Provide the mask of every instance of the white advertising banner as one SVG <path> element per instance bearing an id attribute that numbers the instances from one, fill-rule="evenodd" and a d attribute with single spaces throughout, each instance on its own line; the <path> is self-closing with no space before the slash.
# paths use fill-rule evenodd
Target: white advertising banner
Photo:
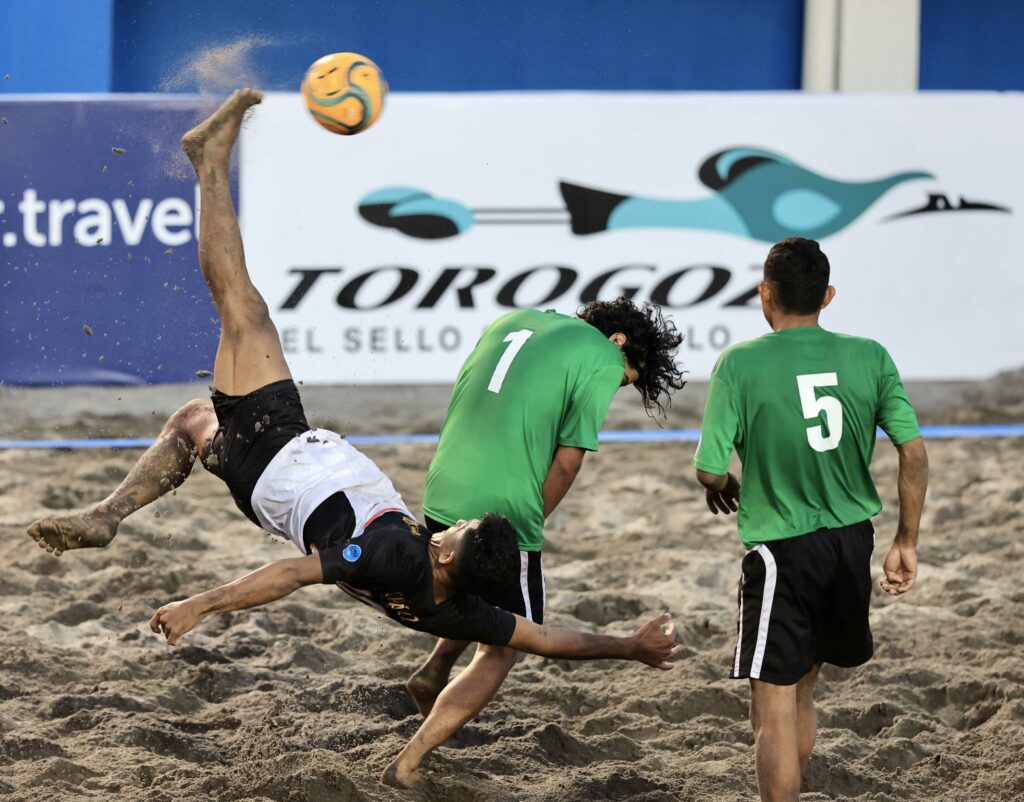
<path id="1" fill-rule="evenodd" d="M 767 331 L 755 291 L 770 244 L 789 235 L 818 238 L 831 262 L 837 297 L 822 318 L 826 328 L 877 339 L 887 346 L 907 379 L 979 378 L 1024 364 L 1024 226 L 1024 164 L 1018 139 L 1024 127 L 1024 96 L 994 94 L 933 94 L 900 96 L 771 94 L 491 93 L 397 95 L 372 130 L 349 138 L 326 133 L 308 116 L 298 95 L 270 94 L 242 132 L 240 185 L 242 222 L 250 273 L 270 306 L 295 377 L 320 383 L 450 383 L 485 325 L 512 308 L 530 306 L 572 313 L 585 301 L 626 296 L 660 305 L 686 337 L 678 355 L 691 379 L 706 379 L 721 349 Z"/>

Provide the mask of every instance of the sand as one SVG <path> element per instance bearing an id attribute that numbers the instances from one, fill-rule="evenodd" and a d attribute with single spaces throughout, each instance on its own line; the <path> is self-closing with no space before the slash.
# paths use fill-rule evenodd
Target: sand
<path id="1" fill-rule="evenodd" d="M 144 623 L 159 604 L 224 582 L 294 549 L 256 530 L 238 513 L 218 482 L 199 468 L 180 490 L 127 520 L 111 547 L 51 557 L 22 533 L 30 519 L 96 501 L 124 475 L 138 451 L 0 451 L 0 800 L 419 800 L 747 800 L 756 798 L 747 683 L 726 679 L 735 633 L 735 589 L 742 552 L 732 520 L 710 516 L 691 477 L 692 444 L 620 445 L 588 457 L 577 485 L 550 521 L 546 557 L 551 623 L 625 633 L 663 608 L 673 611 L 685 650 L 671 673 L 613 661 L 574 663 L 524 656 L 485 713 L 426 761 L 423 788 L 404 794 L 378 784 L 377 777 L 420 721 L 402 683 L 431 645 L 431 638 L 402 629 L 331 588 L 308 588 L 270 607 L 210 618 L 174 650 L 147 630 Z M 1020 439 L 930 442 L 933 479 L 923 527 L 919 586 L 900 601 L 876 591 L 872 616 L 877 651 L 869 665 L 852 670 L 824 669 L 818 690 L 819 738 L 805 784 L 806 800 L 1024 800 L 1024 589 L 1024 483 Z M 170 409 L 205 387 L 0 390 L 0 437 L 153 435 Z M 305 389 L 311 419 L 350 432 L 435 431 L 443 414 L 447 388 Z M 911 386 L 925 422 L 1024 421 L 1024 370 L 984 383 Z M 366 448 L 418 511 L 430 446 Z M 873 465 L 887 510 L 876 520 L 880 552 L 891 536 L 895 519 L 895 452 L 883 441 Z M 704 388 L 691 385 L 681 394 L 668 425 L 693 426 L 698 422 Z M 612 413 L 611 426 L 644 425 L 631 392 L 622 392 Z"/>

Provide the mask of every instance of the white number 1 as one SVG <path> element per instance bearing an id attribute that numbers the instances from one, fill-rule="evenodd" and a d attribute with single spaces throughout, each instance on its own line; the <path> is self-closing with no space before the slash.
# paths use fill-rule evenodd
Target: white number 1
<path id="1" fill-rule="evenodd" d="M 804 419 L 815 419 L 820 412 L 824 412 L 829 434 L 824 437 L 822 425 L 807 427 L 806 433 L 810 445 L 815 451 L 822 452 L 833 450 L 837 448 L 843 434 L 843 410 L 839 399 L 829 396 L 817 397 L 815 391 L 816 387 L 829 387 L 838 385 L 838 378 L 836 373 L 807 374 L 797 376 L 798 388 Z"/>
<path id="2" fill-rule="evenodd" d="M 533 334 L 532 330 L 524 329 L 510 333 L 504 338 L 504 342 L 510 343 L 496 365 L 495 369 L 487 389 L 495 394 L 499 393 L 512 362 L 525 343 Z"/>

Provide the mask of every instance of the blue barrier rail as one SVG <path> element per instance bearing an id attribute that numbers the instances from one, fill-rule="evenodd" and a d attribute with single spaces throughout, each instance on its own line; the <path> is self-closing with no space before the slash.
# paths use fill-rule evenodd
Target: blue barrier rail
<path id="1" fill-rule="evenodd" d="M 0 450 L 60 449 L 64 450 L 85 449 L 138 449 L 147 448 L 153 443 L 153 438 L 87 438 L 83 439 L 16 439 L 0 440 Z M 1024 437 L 1024 424 L 986 424 L 982 425 L 950 425 L 921 427 L 925 439 L 1002 438 L 1013 438 Z M 666 429 L 662 430 L 610 430 L 602 432 L 599 439 L 603 443 L 681 442 L 698 442 L 700 435 L 700 429 Z M 436 444 L 438 434 L 380 434 L 376 435 L 351 435 L 346 438 L 354 445 L 361 446 L 383 445 Z M 884 437 L 884 433 L 879 432 L 879 437 Z"/>

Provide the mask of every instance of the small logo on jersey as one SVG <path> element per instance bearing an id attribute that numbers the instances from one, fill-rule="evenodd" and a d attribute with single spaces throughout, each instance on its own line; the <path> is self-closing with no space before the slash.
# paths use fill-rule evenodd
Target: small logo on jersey
<path id="1" fill-rule="evenodd" d="M 343 550 L 342 555 L 345 560 L 349 562 L 356 562 L 361 555 L 361 547 L 356 544 L 351 544 Z"/>

